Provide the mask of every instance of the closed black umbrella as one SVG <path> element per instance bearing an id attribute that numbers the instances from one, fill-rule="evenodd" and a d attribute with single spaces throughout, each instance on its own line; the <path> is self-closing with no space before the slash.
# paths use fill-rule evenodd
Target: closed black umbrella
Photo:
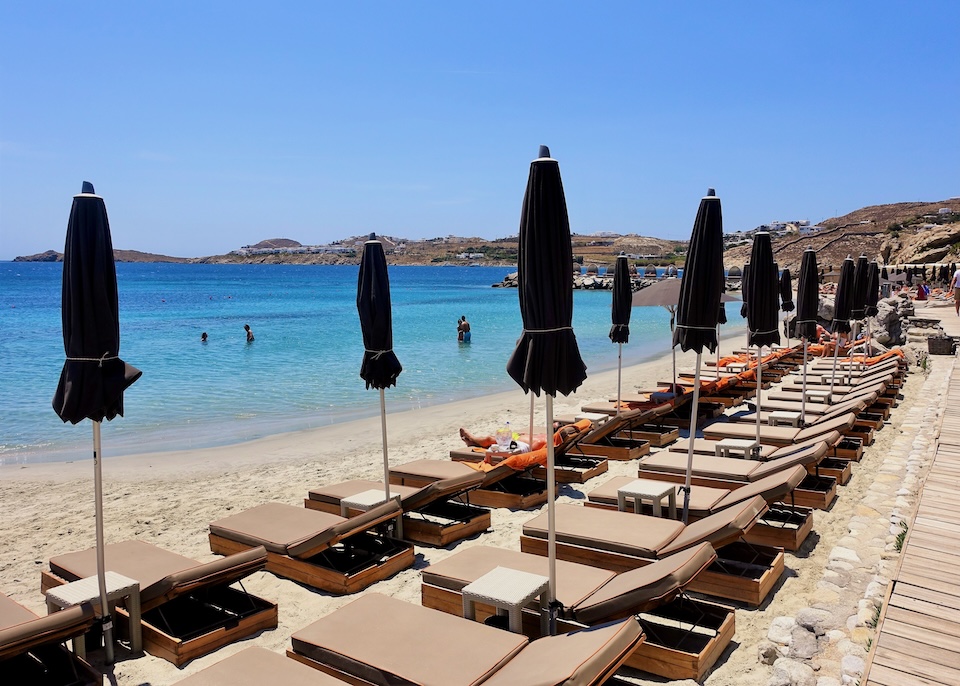
<path id="1" fill-rule="evenodd" d="M 785 313 L 789 313 L 795 309 L 793 298 L 791 272 L 786 268 L 781 271 L 779 282 L 780 296 L 780 309 Z M 787 338 L 787 345 L 789 348 L 790 342 L 790 338 L 788 322 L 788 316 L 784 320 L 784 331 Z"/>
<path id="2" fill-rule="evenodd" d="M 889 279 L 887 268 L 888 267 L 884 266 L 881 271 L 880 274 L 880 278 L 885 281 Z"/>
<path id="3" fill-rule="evenodd" d="M 741 295 L 743 302 L 741 306 L 740 313 L 742 318 L 747 318 L 747 295 L 749 278 L 750 264 L 746 263 L 743 269 L 743 273 L 741 281 Z"/>
<path id="4" fill-rule="evenodd" d="M 360 373 L 368 389 L 372 387 L 379 390 L 380 397 L 385 499 L 390 498 L 385 403 L 385 389 L 395 384 L 403 368 L 393 350 L 392 313 L 387 265 L 382 245 L 371 233 L 371 239 L 364 244 L 358 276 L 357 305 L 364 347 L 364 352 Z"/>
<path id="5" fill-rule="evenodd" d="M 722 215 L 721 203 L 713 189 L 709 189 L 706 196 L 702 198 L 693 227 L 681 284 L 677 316 L 677 325 L 673 337 L 673 346 L 679 345 L 683 351 L 695 350 L 697 354 L 691 414 L 687 470 L 684 485 L 683 523 L 688 521 L 694 442 L 697 424 L 700 383 L 701 360 L 704 347 L 712 352 L 717 348 L 717 325 L 722 292 L 724 287 Z"/>
<path id="6" fill-rule="evenodd" d="M 868 283 L 868 261 L 865 254 L 861 254 L 858 258 L 855 264 L 851 308 L 851 317 L 854 321 L 863 319 L 866 302 Z"/>
<path id="7" fill-rule="evenodd" d="M 770 234 L 766 232 L 758 232 L 755 236 L 752 248 L 750 277 L 747 284 L 748 346 L 757 345 L 757 366 L 756 370 L 757 390 L 756 400 L 757 412 L 757 427 L 756 438 L 758 446 L 760 441 L 760 419 L 762 399 L 762 347 L 781 343 L 778 325 L 778 314 L 779 310 L 778 295 L 779 286 L 778 267 L 774 261 Z"/>
<path id="8" fill-rule="evenodd" d="M 833 393 L 834 384 L 840 345 L 840 333 L 850 333 L 851 329 L 849 320 L 851 316 L 854 284 L 854 261 L 849 255 L 843 262 L 840 272 L 840 277 L 836 291 L 835 297 L 834 316 L 831 328 L 833 332 L 837 334 L 835 345 L 833 371 L 830 392 Z"/>
<path id="9" fill-rule="evenodd" d="M 878 314 L 879 287 L 879 269 L 876 261 L 871 261 L 868 266 L 868 275 L 867 280 L 868 284 L 866 294 L 865 315 L 867 323 L 867 355 L 872 351 L 872 318 Z"/>
<path id="10" fill-rule="evenodd" d="M 617 413 L 620 414 L 622 357 L 622 344 L 628 343 L 630 331 L 629 327 L 632 305 L 632 287 L 627 256 L 621 252 L 617 259 L 613 282 L 613 292 L 611 313 L 612 325 L 609 334 L 610 340 L 618 345 Z"/>
<path id="11" fill-rule="evenodd" d="M 95 488 L 95 518 L 98 577 L 101 607 L 107 608 L 105 574 L 102 502 L 101 445 L 101 422 L 123 415 L 123 392 L 141 376 L 142 372 L 119 359 L 120 336 L 117 279 L 109 224 L 103 199 L 95 194 L 92 184 L 84 181 L 82 192 L 74 197 L 67 229 L 62 276 L 62 325 L 66 358 L 53 401 L 53 408 L 64 422 L 78 423 L 84 419 L 93 421 Z M 111 623 L 104 622 L 104 634 L 107 663 L 114 661 Z"/>
<path id="12" fill-rule="evenodd" d="M 508 374 L 526 391 L 539 395 L 541 391 L 546 392 L 546 424 L 548 435 L 553 422 L 553 399 L 558 392 L 566 395 L 578 388 L 586 377 L 586 367 L 581 358 L 572 325 L 573 303 L 572 280 L 572 249 L 568 216 L 558 162 L 551 158 L 547 146 L 540 146 L 540 157 L 531 163 L 520 223 L 518 258 L 518 290 L 523 329 L 516 348 L 507 364 Z M 551 634 L 555 630 L 556 566 L 555 486 L 553 440 L 547 440 L 548 567 Z"/>
<path id="13" fill-rule="evenodd" d="M 809 341 L 816 339 L 819 308 L 819 283 L 816 253 L 812 248 L 808 247 L 803 253 L 798 281 L 797 298 L 796 333 L 802 340 L 804 354 L 802 380 L 801 424 L 805 423 L 806 385 L 807 375 L 807 354 Z"/>

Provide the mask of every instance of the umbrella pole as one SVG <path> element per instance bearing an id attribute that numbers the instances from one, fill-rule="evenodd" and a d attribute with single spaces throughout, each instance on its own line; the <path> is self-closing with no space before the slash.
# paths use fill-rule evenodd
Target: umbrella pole
<path id="1" fill-rule="evenodd" d="M 806 425 L 805 420 L 806 390 L 807 392 L 807 348 L 808 342 L 806 336 L 802 337 L 803 357 L 802 393 L 800 423 L 802 427 Z"/>
<path id="2" fill-rule="evenodd" d="M 838 331 L 837 336 L 835 343 L 835 350 L 833 364 L 833 369 L 831 377 L 830 392 L 830 397 L 828 404 L 832 402 L 832 398 L 834 389 L 836 370 L 837 372 L 838 355 L 840 343 L 840 336 Z"/>
<path id="3" fill-rule="evenodd" d="M 531 390 L 530 395 L 529 430 L 528 437 L 531 442 L 533 440 L 534 432 L 534 409 L 535 395 Z M 547 427 L 545 430 L 547 436 L 552 435 L 552 427 Z"/>
<path id="4" fill-rule="evenodd" d="M 103 500 L 101 462 L 102 458 L 101 449 L 101 422 L 93 421 L 94 464 L 95 476 L 95 516 L 97 572 L 100 600 L 101 615 L 104 619 L 102 624 L 106 662 L 111 665 L 114 661 L 114 653 L 112 619 L 109 613 L 105 575 L 105 562 L 103 520 Z"/>
<path id="5" fill-rule="evenodd" d="M 549 635 L 556 635 L 556 610 L 555 606 L 556 594 L 556 542 L 555 501 L 556 495 L 555 472 L 555 459 L 554 442 L 549 436 L 547 442 L 547 499 L 548 521 L 548 572 L 549 584 L 548 589 Z M 546 394 L 546 419 L 548 426 L 552 424 L 553 418 L 553 396 Z"/>
<path id="6" fill-rule="evenodd" d="M 617 387 L 618 391 L 617 400 L 617 415 L 621 414 L 621 386 L 622 364 L 622 343 L 618 343 L 618 378 Z"/>
<path id="7" fill-rule="evenodd" d="M 700 375 L 701 357 L 702 353 L 698 351 L 696 364 L 688 445 L 687 466 L 683 490 L 684 498 L 682 515 L 682 519 L 684 526 L 688 523 L 688 518 L 692 476 L 694 448 L 697 426 L 699 395 L 700 397 Z"/>
<path id="8" fill-rule="evenodd" d="M 380 395 L 381 424 L 382 436 L 383 461 L 384 471 L 384 478 L 385 500 L 390 500 L 389 467 L 387 441 L 386 415 L 385 408 L 385 393 L 383 388 L 380 388 Z"/>
<path id="9" fill-rule="evenodd" d="M 757 365 L 756 369 L 757 395 L 756 408 L 757 406 L 756 419 L 756 439 L 758 446 L 756 449 L 759 456 L 759 448 L 761 433 L 761 412 L 762 380 L 762 345 L 757 345 Z"/>
<path id="10" fill-rule="evenodd" d="M 672 374 L 673 372 L 671 393 L 678 396 L 677 387 L 676 356 L 675 347 L 673 345 L 674 323 L 675 311 L 672 307 L 667 308 L 671 315 L 670 324 L 672 351 Z"/>

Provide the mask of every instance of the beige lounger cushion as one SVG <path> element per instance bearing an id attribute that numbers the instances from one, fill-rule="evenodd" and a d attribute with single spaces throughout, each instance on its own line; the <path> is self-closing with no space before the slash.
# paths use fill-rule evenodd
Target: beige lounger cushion
<path id="1" fill-rule="evenodd" d="M 105 546 L 104 552 L 106 568 L 140 582 L 141 607 L 145 610 L 202 587 L 229 584 L 265 567 L 267 560 L 266 552 L 261 546 L 203 564 L 143 541 L 131 540 Z M 50 560 L 51 571 L 62 578 L 72 581 L 97 574 L 95 547 L 86 550 L 58 556 Z"/>
<path id="2" fill-rule="evenodd" d="M 383 481 L 362 480 L 358 479 L 320 487 L 310 490 L 308 497 L 312 500 L 323 502 L 338 506 L 342 500 L 369 490 L 384 490 Z M 390 496 L 398 495 L 403 498 L 417 492 L 419 488 L 390 484 Z"/>
<path id="3" fill-rule="evenodd" d="M 413 493 L 402 498 L 401 503 L 404 511 L 408 512 L 420 509 L 434 502 L 445 500 L 470 490 L 477 488 L 483 483 L 485 476 L 482 472 L 475 471 L 472 473 L 433 482 Z"/>
<path id="4" fill-rule="evenodd" d="M 712 544 L 705 542 L 699 545 L 657 561 L 647 566 L 619 574 L 571 609 L 571 614 L 574 619 L 587 625 L 602 621 L 609 621 L 650 610 L 672 599 L 703 570 L 710 566 L 717 557 Z"/>
<path id="5" fill-rule="evenodd" d="M 558 504 L 555 509 L 556 519 L 556 541 L 639 557 L 653 558 L 683 530 L 683 523 L 665 519 L 569 504 Z M 524 524 L 523 532 L 526 536 L 547 539 L 547 513 L 545 512 Z"/>
<path id="6" fill-rule="evenodd" d="M 781 444 L 800 442 L 820 437 L 824 434 L 838 430 L 844 430 L 852 427 L 856 419 L 856 414 L 850 413 L 843 416 L 821 422 L 817 422 L 803 429 L 798 429 L 791 427 L 760 426 L 760 442 L 771 442 Z M 703 429 L 704 438 L 715 440 L 726 438 L 740 438 L 747 439 L 754 438 L 757 434 L 755 426 L 728 422 L 717 422 Z"/>
<path id="7" fill-rule="evenodd" d="M 396 501 L 391 500 L 357 516 L 346 519 L 329 513 L 277 503 L 267 503 L 212 523 L 209 528 L 212 534 L 251 546 L 264 546 L 268 551 L 292 557 L 308 558 L 350 536 L 367 530 L 377 523 L 398 515 L 402 512 Z"/>
<path id="8" fill-rule="evenodd" d="M 473 474 L 478 471 L 461 462 L 449 460 L 427 459 L 420 459 L 390 468 L 390 476 L 410 476 L 437 479 L 444 479 L 457 477 L 466 474 Z"/>
<path id="9" fill-rule="evenodd" d="M 501 567 L 547 576 L 549 563 L 547 558 L 514 550 L 488 546 L 474 546 L 458 552 L 424 569 L 422 573 L 423 583 L 459 592 L 463 587 L 496 568 Z M 567 561 L 557 560 L 557 599 L 566 607 L 575 606 L 615 576 L 614 572 Z"/>
<path id="10" fill-rule="evenodd" d="M 642 631 L 637 621 L 632 618 L 625 621 L 556 636 L 545 637 L 532 642 L 486 682 L 484 686 L 580 686 L 599 685 L 607 680 L 599 677 L 611 674 L 633 650 L 642 638 Z"/>
<path id="11" fill-rule="evenodd" d="M 730 493 L 729 489 L 700 486 L 693 486 L 690 494 L 689 509 L 690 513 L 696 516 L 706 516 L 725 497 Z M 591 491 L 588 495 L 588 501 L 616 506 L 618 505 L 618 489 L 635 480 L 635 476 L 621 476 L 612 478 L 605 483 Z M 681 485 L 677 483 L 677 505 L 679 510 L 683 501 L 683 496 L 679 491 Z M 632 509 L 632 502 L 627 505 Z"/>
<path id="12" fill-rule="evenodd" d="M 734 458 L 722 458 L 705 455 L 695 454 L 693 458 L 693 470 L 697 476 L 729 481 L 744 482 L 749 481 L 752 474 L 764 462 Z M 685 474 L 687 466 L 687 454 L 665 451 L 641 458 L 640 463 L 641 479 L 644 471 L 662 472 L 676 474 Z"/>
<path id="13" fill-rule="evenodd" d="M 258 647 L 249 647 L 183 680 L 176 682 L 176 686 L 268 686 L 272 684 L 279 686 L 343 686 L 345 682 L 280 654 Z"/>
<path id="14" fill-rule="evenodd" d="M 696 438 L 694 444 L 694 454 L 711 456 L 715 455 L 717 439 L 712 439 Z M 682 453 L 685 457 L 689 449 L 689 439 L 682 439 L 674 443 L 668 448 L 668 452 L 675 453 Z M 768 444 L 760 444 L 760 457 L 766 459 L 777 450 L 779 446 Z M 754 434 L 751 438 L 755 437 L 755 427 Z"/>
<path id="15" fill-rule="evenodd" d="M 358 676 L 374 684 L 426 684 L 440 686 L 471 686 L 481 683 L 517 654 L 528 643 L 525 637 L 424 607 L 374 593 L 368 593 L 293 634 L 291 641 L 295 652 L 317 661 Z"/>
<path id="16" fill-rule="evenodd" d="M 95 616 L 93 608 L 90 604 L 86 603 L 44 616 L 38 616 L 6 596 L 0 593 L 0 660 L 6 660 L 41 646 L 56 644 L 83 633 L 92 626 Z"/>
<path id="17" fill-rule="evenodd" d="M 710 542 L 716 550 L 737 540 L 754 525 L 761 515 L 768 510 L 768 505 L 759 495 L 753 498 L 725 509 L 687 525 L 677 537 L 661 550 L 660 556 L 672 554 L 706 541 Z"/>
<path id="18" fill-rule="evenodd" d="M 761 496 L 767 503 L 782 500 L 800 484 L 807 475 L 806 469 L 800 465 L 792 468 L 785 468 L 770 475 L 732 490 L 716 504 L 716 509 L 722 509 L 756 496 Z"/>

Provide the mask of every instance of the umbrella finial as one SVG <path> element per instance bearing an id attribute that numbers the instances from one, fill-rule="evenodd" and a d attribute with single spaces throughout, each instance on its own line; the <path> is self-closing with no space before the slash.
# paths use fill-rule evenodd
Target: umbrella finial
<path id="1" fill-rule="evenodd" d="M 538 158 L 551 158 L 549 147 L 545 145 L 539 145 L 539 151 Z"/>
<path id="2" fill-rule="evenodd" d="M 82 188 L 81 193 L 86 194 L 95 194 L 94 186 L 91 182 L 87 181 L 82 181 Z"/>
<path id="3" fill-rule="evenodd" d="M 375 232 L 371 232 L 369 235 L 369 236 L 368 240 L 372 241 L 376 240 L 376 236 Z"/>
<path id="4" fill-rule="evenodd" d="M 706 195 L 708 197 L 714 197 L 716 196 L 716 192 L 714 188 L 708 188 Z"/>

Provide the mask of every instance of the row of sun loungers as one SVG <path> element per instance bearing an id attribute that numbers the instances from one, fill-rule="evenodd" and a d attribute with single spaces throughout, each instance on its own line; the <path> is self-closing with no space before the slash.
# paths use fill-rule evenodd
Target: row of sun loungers
<path id="1" fill-rule="evenodd" d="M 813 508 L 827 508 L 850 473 L 850 453 L 842 453 L 844 441 L 869 443 L 899 391 L 903 375 L 897 358 L 847 368 L 827 402 L 806 402 L 803 426 L 771 426 L 767 421 L 775 408 L 796 411 L 803 383 L 788 373 L 796 355 L 783 349 L 768 360 L 780 388 L 765 395 L 756 460 L 716 456 L 716 443 L 725 438 L 756 438 L 756 414 L 742 412 L 704 427 L 702 437 L 673 442 L 669 449 L 650 454 L 650 436 L 670 436 L 655 430 L 691 395 L 655 396 L 599 424 L 580 418 L 574 433 L 555 437 L 557 459 L 572 475 L 566 480 L 580 483 L 606 471 L 607 459 L 639 459 L 639 477 L 678 484 L 684 479 L 690 442 L 695 446 L 689 525 L 655 515 L 649 503 L 632 512 L 618 511 L 618 489 L 633 477 L 616 477 L 590 491 L 584 505 L 557 505 L 559 636 L 541 637 L 540 606 L 525 607 L 522 636 L 461 618 L 462 588 L 498 566 L 542 574 L 546 568 L 546 513 L 524 523 L 519 551 L 477 545 L 423 570 L 422 607 L 368 593 L 292 635 L 288 658 L 257 648 L 247 649 L 181 682 L 189 686 L 260 684 L 268 680 L 289 684 L 601 684 L 623 664 L 670 678 L 703 679 L 734 636 L 734 612 L 728 605 L 688 596 L 689 592 L 757 607 L 772 593 L 784 570 L 783 550 L 797 550 L 813 527 Z M 179 665 L 237 639 L 277 626 L 277 605 L 247 593 L 238 582 L 260 569 L 334 594 L 351 594 L 414 564 L 414 543 L 443 546 L 490 529 L 490 507 L 531 508 L 546 502 L 542 454 L 491 455 L 486 451 L 458 450 L 451 461 L 420 460 L 390 469 L 390 501 L 371 506 L 355 504 L 386 485 L 362 479 L 310 489 L 302 507 L 270 502 L 210 523 L 210 550 L 226 557 L 204 564 L 137 540 L 107 545 L 106 567 L 140 582 L 144 648 Z M 24 683 L 47 683 L 33 674 L 38 667 L 70 678 L 50 683 L 101 683 L 91 667 L 60 644 L 87 631 L 95 619 L 89 604 L 41 618 L 0 595 L 0 662 Z M 95 574 L 93 549 L 52 558 L 42 577 L 42 590 Z M 749 370 L 704 381 L 703 389 L 725 398 L 748 397 Z M 819 374 L 807 389 L 828 387 L 826 360 L 809 366 Z M 479 620 L 494 614 L 493 606 L 477 605 Z M 128 618 L 122 606 L 118 611 L 122 635 Z"/>

